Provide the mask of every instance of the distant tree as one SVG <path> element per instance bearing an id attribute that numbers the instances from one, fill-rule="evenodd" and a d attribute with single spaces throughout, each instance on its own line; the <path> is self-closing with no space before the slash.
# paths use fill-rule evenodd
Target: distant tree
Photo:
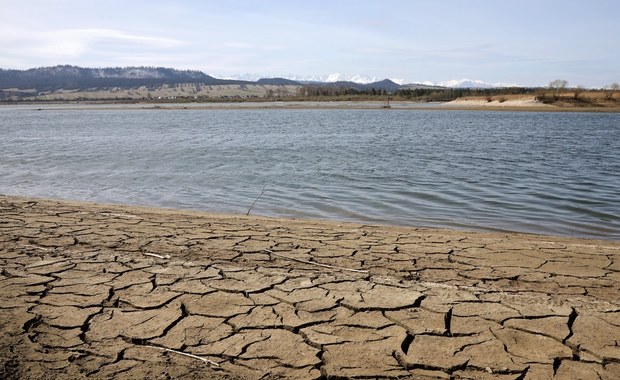
<path id="1" fill-rule="evenodd" d="M 573 95 L 575 100 L 579 100 L 580 97 L 584 90 L 584 87 L 580 85 L 576 86 L 578 87 L 575 87 Z"/>
<path id="2" fill-rule="evenodd" d="M 560 95 L 565 89 L 569 83 L 565 80 L 557 79 L 552 81 L 551 81 L 548 86 L 552 93 L 555 100 L 558 100 Z"/>
<path id="3" fill-rule="evenodd" d="M 606 87 L 606 94 L 605 98 L 608 100 L 612 100 L 614 94 L 620 90 L 620 85 L 616 82 Z"/>

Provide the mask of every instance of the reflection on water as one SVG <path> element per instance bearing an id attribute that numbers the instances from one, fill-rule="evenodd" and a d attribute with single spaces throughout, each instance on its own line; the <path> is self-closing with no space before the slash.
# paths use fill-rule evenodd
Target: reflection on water
<path id="1" fill-rule="evenodd" d="M 239 213 L 245 213 L 265 185 L 265 192 L 251 210 L 253 214 L 290 217 L 323 218 L 379 223 L 517 231 L 620 239 L 620 130 L 620 114 L 391 110 L 65 110 L 42 111 L 0 108 L 0 193 L 19 195 L 138 204 Z"/>

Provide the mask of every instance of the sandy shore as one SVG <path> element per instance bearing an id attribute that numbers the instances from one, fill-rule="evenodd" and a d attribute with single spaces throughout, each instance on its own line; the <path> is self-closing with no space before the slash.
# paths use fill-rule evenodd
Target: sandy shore
<path id="1" fill-rule="evenodd" d="M 497 234 L 224 215 L 0 196 L 0 378 L 135 379 L 167 378 L 192 379 L 343 378 L 610 379 L 620 378 L 620 242 L 562 238 L 517 234 Z"/>
<path id="2" fill-rule="evenodd" d="M 499 96 L 487 97 L 479 96 L 459 98 L 455 100 L 447 102 L 441 104 L 441 109 L 450 110 L 469 110 L 516 111 L 539 112 L 619 112 L 620 108 L 616 105 L 590 103 L 590 105 L 584 105 L 576 106 L 569 103 L 563 104 L 547 104 L 538 100 L 536 96 L 522 95 L 507 95 L 505 96 Z"/>
<path id="3" fill-rule="evenodd" d="M 533 97 L 519 97 L 503 101 L 497 100 L 489 101 L 481 97 L 463 98 L 448 102 L 390 101 L 390 109 L 385 108 L 386 101 L 297 101 L 289 100 L 285 101 L 241 102 L 212 102 L 148 103 L 122 103 L 89 101 L 41 102 L 5 104 L 0 105 L 0 109 L 24 109 L 46 111 L 63 110 L 203 110 L 268 109 L 352 109 L 365 110 L 382 109 L 387 111 L 392 110 L 441 110 L 445 111 L 462 110 L 491 111 L 557 112 L 620 112 L 620 107 L 615 106 L 601 107 L 592 106 L 588 107 L 562 106 L 545 104 L 538 101 Z"/>
<path id="4" fill-rule="evenodd" d="M 483 97 L 459 98 L 455 100 L 441 104 L 444 107 L 452 107 L 459 108 L 457 107 L 470 108 L 523 108 L 541 110 L 557 109 L 558 107 L 543 103 L 539 101 L 533 96 L 523 96 L 517 97 L 513 96 L 505 99 L 487 99 Z"/>

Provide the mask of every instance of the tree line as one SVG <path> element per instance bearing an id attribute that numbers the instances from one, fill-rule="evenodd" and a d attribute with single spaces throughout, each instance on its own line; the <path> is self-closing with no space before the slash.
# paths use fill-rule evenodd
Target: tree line
<path id="1" fill-rule="evenodd" d="M 575 100 L 582 99 L 582 95 L 587 92 L 603 92 L 605 100 L 611 101 L 616 94 L 620 92 L 620 85 L 613 83 L 600 90 L 588 90 L 582 86 L 568 87 L 568 81 L 559 79 L 550 82 L 546 87 L 513 87 L 491 88 L 444 88 L 438 87 L 402 88 L 395 91 L 378 88 L 355 88 L 348 86 L 320 85 L 315 84 L 303 86 L 297 90 L 296 97 L 300 99 L 326 98 L 339 99 L 372 99 L 389 97 L 394 100 L 408 100 L 424 102 L 443 101 L 449 101 L 465 97 L 485 97 L 491 100 L 491 98 L 506 95 L 534 95 L 542 102 L 553 102 L 570 93 Z"/>
<path id="2" fill-rule="evenodd" d="M 432 101 L 448 101 L 456 99 L 460 97 L 475 96 L 492 96 L 514 94 L 534 94 L 538 90 L 534 88 L 513 87 L 507 88 L 425 88 L 402 88 L 395 91 L 390 91 L 387 89 L 376 88 L 358 89 L 345 86 L 331 86 L 309 85 L 300 87 L 297 92 L 297 97 L 302 98 L 330 97 L 333 98 L 382 98 L 388 96 L 392 99 L 397 100 Z"/>
<path id="3" fill-rule="evenodd" d="M 546 102 L 558 101 L 564 95 L 568 93 L 572 94 L 573 99 L 577 101 L 582 100 L 582 95 L 589 91 L 602 91 L 600 90 L 588 90 L 580 85 L 570 88 L 568 85 L 568 81 L 561 79 L 557 79 L 550 82 L 546 87 L 539 89 L 539 93 L 538 97 L 541 101 Z M 605 86 L 602 90 L 604 94 L 604 98 L 609 101 L 613 100 L 615 94 L 620 91 L 620 85 L 616 82 Z"/>

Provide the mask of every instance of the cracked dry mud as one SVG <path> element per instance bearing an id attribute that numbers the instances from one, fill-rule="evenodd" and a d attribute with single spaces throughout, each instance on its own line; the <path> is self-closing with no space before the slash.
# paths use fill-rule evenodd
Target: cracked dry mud
<path id="1" fill-rule="evenodd" d="M 191 379 L 214 378 L 327 378 L 620 379 L 620 243 L 514 234 L 490 234 L 443 230 L 273 219 L 30 199 L 0 195 L 0 377 L 27 379 L 54 378 L 176 378 Z M 220 366 L 205 363 L 196 357 L 207 359 Z"/>

